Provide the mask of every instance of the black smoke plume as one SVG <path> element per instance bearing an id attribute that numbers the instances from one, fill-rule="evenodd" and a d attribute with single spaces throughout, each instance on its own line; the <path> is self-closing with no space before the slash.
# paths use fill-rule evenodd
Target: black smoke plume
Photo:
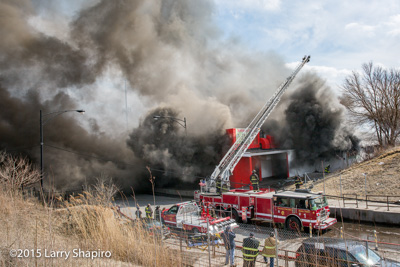
<path id="1" fill-rule="evenodd" d="M 359 141 L 344 124 L 344 108 L 339 102 L 337 97 L 328 86 L 327 87 L 321 79 L 313 75 L 307 74 L 300 81 L 300 86 L 286 96 L 279 105 L 278 109 L 282 112 L 273 114 L 280 120 L 273 119 L 268 121 L 263 128 L 263 130 L 273 135 L 281 148 L 288 149 L 295 149 L 296 157 L 295 162 L 300 165 L 305 164 L 312 165 L 320 160 L 328 160 L 336 157 L 339 151 L 344 151 L 357 150 Z"/>
<path id="2" fill-rule="evenodd" d="M 185 185 L 189 187 L 193 187 L 193 183 L 197 181 L 205 175 L 210 175 L 219 161 L 223 157 L 223 153 L 229 148 L 229 137 L 219 131 L 197 136 L 193 135 L 187 136 L 183 128 L 184 124 L 180 124 L 175 120 L 170 118 L 178 118 L 179 114 L 171 108 L 158 108 L 148 113 L 139 127 L 133 130 L 128 141 L 129 147 L 134 151 L 135 155 L 142 159 L 144 164 L 151 166 L 157 173 L 157 186 L 171 186 L 181 188 Z M 153 116 L 161 116 L 156 121 Z"/>
<path id="3" fill-rule="evenodd" d="M 162 168 L 162 184 L 174 184 L 178 179 L 191 182 L 196 175 L 205 176 L 210 174 L 222 155 L 226 142 L 224 136 L 225 128 L 246 126 L 253 116 L 290 72 L 280 57 L 273 52 L 265 53 L 246 51 L 240 43 L 221 39 L 221 32 L 213 21 L 214 6 L 212 0 L 189 1 L 185 0 L 118 0 L 84 1 L 86 5 L 64 24 L 58 23 L 67 19 L 56 9 L 58 1 L 2 0 L 0 5 L 0 102 L 2 110 L 0 117 L 0 148 L 15 153 L 28 154 L 33 162 L 39 164 L 39 109 L 46 113 L 60 110 L 85 109 L 87 114 L 68 113 L 57 117 L 44 126 L 46 184 L 51 184 L 60 189 L 75 188 L 101 174 L 112 176 L 124 187 L 146 187 L 147 181 L 146 164 L 155 169 Z M 153 114 L 186 117 L 188 121 L 187 137 L 180 125 L 164 120 L 156 121 L 152 119 Z M 124 95 L 135 100 L 125 106 Z M 123 83 L 127 83 L 125 95 L 120 92 Z M 129 113 L 131 124 L 125 123 L 125 115 Z M 297 141 L 283 146 L 296 146 Z"/>

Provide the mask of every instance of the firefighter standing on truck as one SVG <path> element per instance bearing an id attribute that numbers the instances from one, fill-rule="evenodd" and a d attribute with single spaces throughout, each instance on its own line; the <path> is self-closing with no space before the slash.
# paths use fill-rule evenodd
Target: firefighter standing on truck
<path id="1" fill-rule="evenodd" d="M 268 260 L 266 259 L 270 258 L 270 267 L 273 267 L 274 265 L 274 259 L 276 256 L 276 247 L 279 242 L 279 241 L 276 240 L 274 232 L 271 232 L 269 238 L 265 239 L 264 247 L 261 253 L 264 258 L 265 263 L 268 263 Z"/>
<path id="2" fill-rule="evenodd" d="M 221 178 L 219 175 L 216 180 L 216 189 L 217 193 L 220 193 L 221 191 L 221 182 L 222 184 Z"/>
<path id="3" fill-rule="evenodd" d="M 253 170 L 253 171 L 250 177 L 250 181 L 253 188 L 253 190 L 254 190 L 258 191 L 259 189 L 259 178 L 257 174 L 256 170 Z"/>
<path id="4" fill-rule="evenodd" d="M 151 220 L 153 212 L 153 211 L 150 205 L 151 204 L 148 204 L 145 209 L 146 214 L 146 218 L 150 218 Z"/>
<path id="5" fill-rule="evenodd" d="M 299 189 L 302 184 L 303 184 L 301 179 L 300 176 L 297 175 L 295 179 L 295 183 L 296 189 Z"/>
<path id="6" fill-rule="evenodd" d="M 254 267 L 256 259 L 259 253 L 258 247 L 260 242 L 256 239 L 254 238 L 254 234 L 250 233 L 249 237 L 245 238 L 243 241 L 243 247 L 242 251 L 243 259 L 243 267 Z"/>
<path id="7" fill-rule="evenodd" d="M 226 182 L 222 183 L 221 189 L 221 193 L 224 193 L 229 191 L 229 187 L 230 187 L 228 183 L 229 182 Z"/>

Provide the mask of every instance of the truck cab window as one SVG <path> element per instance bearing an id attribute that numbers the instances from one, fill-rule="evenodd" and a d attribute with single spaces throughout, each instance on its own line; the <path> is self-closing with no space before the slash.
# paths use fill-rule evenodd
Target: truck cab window
<path id="1" fill-rule="evenodd" d="M 298 201 L 298 205 L 297 205 L 299 209 L 306 209 L 306 200 L 302 199 L 299 199 Z"/>
<path id="2" fill-rule="evenodd" d="M 172 207 L 168 210 L 169 215 L 170 214 L 176 214 L 178 210 L 178 206 L 174 206 Z"/>
<path id="3" fill-rule="evenodd" d="M 296 208 L 296 199 L 289 199 L 290 203 L 290 207 L 292 208 Z"/>
<path id="4" fill-rule="evenodd" d="M 310 205 L 309 209 L 310 208 L 312 210 L 317 210 L 318 208 L 318 207 L 314 199 L 313 199 L 309 201 Z"/>
<path id="5" fill-rule="evenodd" d="M 282 207 L 289 207 L 289 199 L 287 198 L 278 198 L 277 201 L 277 206 Z"/>

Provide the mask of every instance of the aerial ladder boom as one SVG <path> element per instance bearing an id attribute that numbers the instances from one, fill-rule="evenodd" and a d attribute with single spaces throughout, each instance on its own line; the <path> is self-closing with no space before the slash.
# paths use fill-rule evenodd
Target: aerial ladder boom
<path id="1" fill-rule="evenodd" d="M 229 178 L 232 174 L 235 167 L 243 155 L 259 132 L 261 127 L 265 122 L 268 117 L 279 102 L 281 97 L 287 89 L 298 73 L 305 64 L 310 61 L 310 56 L 304 56 L 302 60 L 291 74 L 278 88 L 274 94 L 266 103 L 254 118 L 248 126 L 237 139 L 230 149 L 225 155 L 213 172 L 209 179 L 206 182 L 206 191 L 214 191 L 215 189 L 215 182 L 218 177 L 220 177 L 222 183 L 229 183 Z M 209 189 L 214 188 L 213 190 Z"/>

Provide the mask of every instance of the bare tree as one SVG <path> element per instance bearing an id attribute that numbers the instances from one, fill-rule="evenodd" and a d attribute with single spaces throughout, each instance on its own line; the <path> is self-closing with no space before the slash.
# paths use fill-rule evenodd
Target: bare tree
<path id="1" fill-rule="evenodd" d="M 343 93 L 341 98 L 341 102 L 348 110 L 351 116 L 352 121 L 360 125 L 365 125 L 370 127 L 375 131 L 379 145 L 382 147 L 395 145 L 396 140 L 399 136 L 400 132 L 400 70 L 392 69 L 385 69 L 379 66 L 374 67 L 372 62 L 362 65 L 362 73 L 354 72 L 347 77 L 342 87 Z"/>
<path id="2" fill-rule="evenodd" d="M 18 157 L 14 157 L 4 152 L 0 152 L 0 184 L 3 186 L 13 194 L 24 187 L 31 185 L 40 181 L 40 173 L 38 169 L 34 168 L 30 162 L 26 158 Z"/>
<path id="3" fill-rule="evenodd" d="M 111 177 L 109 177 L 103 174 L 102 173 L 100 177 L 96 179 L 97 181 L 95 184 L 91 186 L 89 192 L 94 198 L 92 199 L 93 201 L 94 202 L 90 204 L 97 204 L 101 205 L 106 206 L 112 205 L 112 201 L 114 200 L 114 196 L 118 193 L 119 189 L 118 188 L 114 183 Z"/>

